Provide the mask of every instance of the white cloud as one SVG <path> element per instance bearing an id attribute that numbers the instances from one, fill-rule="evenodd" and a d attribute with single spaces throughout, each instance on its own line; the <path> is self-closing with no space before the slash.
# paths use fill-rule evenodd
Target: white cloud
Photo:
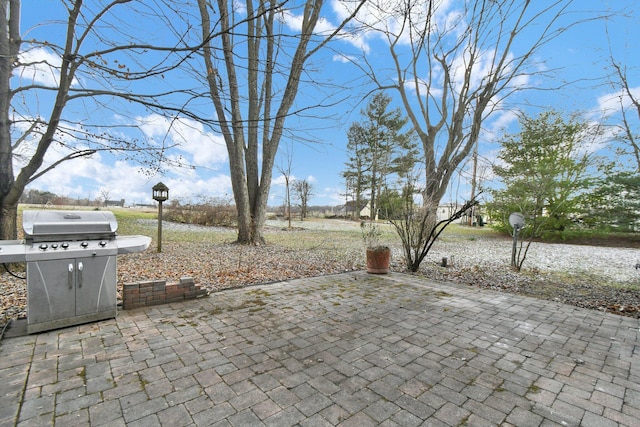
<path id="1" fill-rule="evenodd" d="M 313 205 L 318 204 L 337 205 L 337 206 L 345 204 L 344 188 L 338 187 L 325 187 L 320 190 L 312 194 L 311 203 Z M 317 198 L 324 201 L 316 204 L 313 200 Z"/>
<path id="2" fill-rule="evenodd" d="M 220 174 L 207 178 L 192 179 L 174 178 L 162 179 L 162 182 L 165 183 L 170 190 L 170 197 L 175 199 L 188 200 L 196 199 L 202 196 L 206 197 L 223 198 L 231 197 L 232 193 L 231 180 L 229 176 L 224 174 Z"/>
<path id="3" fill-rule="evenodd" d="M 93 189 L 97 182 L 93 177 L 100 177 L 103 170 L 108 170 L 111 168 L 100 168 L 99 156 L 95 155 L 94 158 L 80 158 L 69 161 L 53 169 L 35 181 L 29 187 L 45 191 L 49 191 L 58 195 L 66 196 L 74 198 L 86 198 L 93 199 L 97 196 Z"/>
<path id="4" fill-rule="evenodd" d="M 140 172 L 140 168 L 124 161 L 117 161 L 113 164 L 106 163 L 104 157 L 98 154 L 94 154 L 90 157 L 80 158 L 68 161 L 48 172 L 33 183 L 31 187 L 74 198 L 84 198 L 95 200 L 103 189 L 109 192 L 109 197 L 113 199 L 125 199 L 129 202 L 135 201 L 140 203 L 150 197 L 151 191 L 147 177 Z"/>
<path id="5" fill-rule="evenodd" d="M 106 170 L 102 170 L 104 165 L 96 165 L 103 172 L 95 178 L 100 188 L 105 188 L 109 193 L 110 199 L 124 199 L 128 203 L 151 203 L 151 188 L 156 182 L 150 183 L 148 177 L 141 173 L 139 167 L 130 163 L 123 161 L 116 161 L 114 165 Z M 100 189 L 97 189 L 94 197 L 100 196 Z"/>
<path id="6" fill-rule="evenodd" d="M 285 176 L 282 174 L 272 179 L 272 186 L 280 186 L 285 187 L 286 185 L 286 180 Z M 305 180 L 309 183 L 314 184 L 318 182 L 318 180 L 312 175 L 307 176 L 309 177 L 303 178 L 299 178 Z M 289 182 L 292 183 L 300 179 L 295 176 L 293 174 L 289 176 Z"/>
<path id="7" fill-rule="evenodd" d="M 246 3 L 242 1 L 238 0 L 233 0 L 233 8 L 234 12 L 242 15 L 246 15 L 247 11 L 246 10 Z"/>
<path id="8" fill-rule="evenodd" d="M 409 27 L 403 17 L 403 13 L 406 9 L 408 3 L 410 8 L 412 28 L 424 28 L 428 19 L 427 12 L 430 5 L 430 0 L 417 0 L 409 3 L 402 0 L 370 0 L 359 10 L 356 20 L 359 25 L 358 36 L 346 40 L 366 53 L 370 50 L 369 42 L 377 38 L 385 40 L 388 34 L 392 39 L 398 37 L 398 45 L 409 45 L 411 41 Z M 463 26 L 458 25 L 461 13 L 452 9 L 453 0 L 442 0 L 434 2 L 431 6 L 434 18 L 431 29 L 439 28 L 440 30 L 456 32 L 464 31 Z M 343 20 L 353 12 L 354 2 L 335 0 L 332 3 L 332 8 L 338 19 Z"/>
<path id="9" fill-rule="evenodd" d="M 62 62 L 60 57 L 50 50 L 43 47 L 36 47 L 20 52 L 18 57 L 20 64 L 27 64 L 26 66 L 18 67 L 14 70 L 14 76 L 18 77 L 23 81 L 37 83 L 53 87 L 58 87 L 60 76 L 59 70 L 61 66 Z M 72 83 L 74 87 L 78 83 L 75 78 Z"/>
<path id="10" fill-rule="evenodd" d="M 373 0 L 368 2 L 359 10 L 357 18 L 340 31 L 336 38 L 349 44 L 364 53 L 369 53 L 371 49 L 371 42 L 375 39 L 386 39 L 387 34 L 392 38 L 398 37 L 400 45 L 409 45 L 411 41 L 409 27 L 403 19 L 400 11 L 406 8 L 407 2 L 403 0 Z M 435 19 L 432 28 L 451 32 L 454 36 L 465 29 L 458 22 L 465 17 L 462 13 L 452 9 L 453 0 L 440 0 L 433 8 Z M 316 34 L 328 35 L 336 30 L 338 25 L 353 13 L 355 3 L 351 1 L 333 0 L 331 4 L 331 12 L 336 21 L 335 24 L 324 16 L 319 19 L 315 29 Z M 410 10 L 413 28 L 421 28 L 427 21 L 427 13 L 429 0 L 412 1 Z M 293 9 L 283 9 L 280 13 L 280 21 L 293 31 L 301 31 L 303 19 L 303 15 L 293 13 Z M 340 55 L 336 55 L 333 60 L 339 59 Z"/>
<path id="11" fill-rule="evenodd" d="M 271 180 L 273 181 L 271 182 L 272 186 L 277 186 L 286 187 L 286 177 L 282 174 Z M 289 178 L 289 183 L 291 183 L 297 179 L 294 175 L 290 175 Z"/>
<path id="12" fill-rule="evenodd" d="M 333 61 L 338 62 L 345 63 L 349 63 L 354 62 L 358 59 L 357 58 L 353 56 L 341 54 L 337 54 L 333 56 Z"/>
<path id="13" fill-rule="evenodd" d="M 181 118 L 172 120 L 156 114 L 137 118 L 138 125 L 148 138 L 154 140 L 156 145 L 176 145 L 175 150 L 183 154 L 189 164 L 196 166 L 204 166 L 216 169 L 217 165 L 226 163 L 228 157 L 225 143 L 222 136 L 205 131 L 202 124 L 191 119 Z"/>
<path id="14" fill-rule="evenodd" d="M 167 175 L 160 178 L 151 177 L 143 172 L 143 165 L 120 159 L 107 152 L 97 152 L 90 156 L 66 161 L 36 180 L 30 187 L 74 198 L 96 199 L 104 189 L 112 199 L 124 199 L 129 203 L 151 203 L 151 187 L 160 179 L 175 191 L 175 195 L 187 199 L 205 195 L 213 197 L 222 197 L 232 192 L 229 175 L 222 173 L 211 177 L 211 170 L 220 169 L 227 163 L 226 147 L 219 136 L 206 132 L 200 124 L 186 119 L 175 120 L 171 122 L 160 116 L 153 115 L 145 118 L 139 118 L 139 124 L 145 135 L 159 148 L 162 138 L 168 138 L 163 143 L 167 146 L 175 146 L 166 152 L 167 159 L 177 159 L 181 154 L 192 168 L 166 167 Z M 43 163 L 43 168 L 53 164 L 73 152 L 90 147 L 73 139 L 73 125 L 65 124 L 70 131 L 59 135 L 58 139 L 66 145 L 55 142 L 46 153 Z M 23 157 L 14 157 L 14 169 L 19 170 L 34 153 L 36 143 L 35 139 L 28 139 L 21 144 L 17 153 Z"/>
<path id="15" fill-rule="evenodd" d="M 609 117 L 621 112 L 622 108 L 627 109 L 633 105 L 632 100 L 625 91 L 620 90 L 618 91 L 612 92 L 602 95 L 597 98 L 597 104 L 594 110 L 588 115 L 591 117 Z M 635 99 L 640 99 L 640 87 L 636 87 L 630 88 L 630 92 Z"/>
<path id="16" fill-rule="evenodd" d="M 208 177 L 186 174 L 172 174 L 160 177 L 156 176 L 150 177 L 142 172 L 140 166 L 120 160 L 111 165 L 107 164 L 101 156 L 95 155 L 89 158 L 78 159 L 67 162 L 63 166 L 53 169 L 35 182 L 31 187 L 74 198 L 86 198 L 93 200 L 101 196 L 102 191 L 108 192 L 110 199 L 125 199 L 127 204 L 140 203 L 152 203 L 151 188 L 160 180 L 170 188 L 170 198 L 174 198 L 188 201 L 204 195 L 208 197 L 225 197 L 232 193 L 230 176 L 223 174 Z"/>
<path id="17" fill-rule="evenodd" d="M 494 111 L 481 132 L 482 132 L 481 139 L 485 141 L 494 142 L 501 137 L 502 133 L 514 123 L 518 121 L 519 114 L 518 110 L 513 109 L 511 110 Z"/>

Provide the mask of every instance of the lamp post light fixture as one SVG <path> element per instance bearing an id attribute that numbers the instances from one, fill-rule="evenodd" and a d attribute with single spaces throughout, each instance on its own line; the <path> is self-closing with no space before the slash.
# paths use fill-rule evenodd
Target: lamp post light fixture
<path id="1" fill-rule="evenodd" d="M 162 203 L 168 199 L 169 190 L 167 186 L 161 182 L 152 187 L 153 192 L 152 195 L 153 199 L 159 203 L 158 222 L 158 235 L 157 252 L 162 252 L 162 214 L 163 212 L 162 207 Z"/>

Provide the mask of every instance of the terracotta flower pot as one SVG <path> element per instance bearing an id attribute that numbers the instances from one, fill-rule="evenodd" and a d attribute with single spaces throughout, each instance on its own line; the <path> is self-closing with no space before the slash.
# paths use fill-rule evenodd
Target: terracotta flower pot
<path id="1" fill-rule="evenodd" d="M 374 248 L 367 248 L 366 252 L 367 266 L 367 272 L 374 274 L 387 274 L 389 271 L 389 269 L 391 254 L 390 248 L 386 247 L 378 247 Z"/>

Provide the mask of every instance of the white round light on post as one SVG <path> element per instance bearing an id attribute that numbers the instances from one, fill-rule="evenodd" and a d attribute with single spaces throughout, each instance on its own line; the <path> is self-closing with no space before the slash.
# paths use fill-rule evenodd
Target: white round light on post
<path id="1" fill-rule="evenodd" d="M 515 212 L 509 215 L 509 222 L 512 228 L 517 229 L 515 228 L 520 229 L 524 227 L 525 223 L 525 218 L 523 214 L 518 212 Z"/>

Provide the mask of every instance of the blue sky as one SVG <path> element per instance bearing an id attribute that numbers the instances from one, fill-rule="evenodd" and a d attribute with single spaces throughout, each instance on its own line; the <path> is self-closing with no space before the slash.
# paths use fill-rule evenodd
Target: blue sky
<path id="1" fill-rule="evenodd" d="M 547 70 L 558 70 L 549 76 L 542 73 L 529 83 L 541 89 L 558 86 L 558 82 L 573 82 L 558 89 L 521 92 L 506 101 L 502 111 L 487 121 L 479 146 L 486 176 L 490 178 L 487 165 L 494 159 L 499 146 L 496 141 L 502 129 L 517 132 L 515 110 L 520 109 L 532 114 L 551 108 L 568 112 L 581 111 L 587 119 L 598 120 L 604 116 L 615 123 L 616 90 L 607 84 L 609 54 L 628 67 L 630 85 L 640 96 L 640 59 L 633 47 L 640 38 L 640 11 L 634 0 L 604 1 L 582 0 L 576 2 L 569 20 L 582 18 L 594 11 L 626 10 L 626 15 L 618 15 L 609 20 L 599 20 L 583 24 L 564 33 L 537 53 L 536 61 Z M 171 123 L 162 117 L 130 105 L 115 105 L 104 108 L 70 105 L 69 114 L 86 115 L 86 121 L 125 125 L 137 121 L 141 130 L 130 135 L 157 143 L 164 141 L 180 144 L 166 153 L 170 158 L 181 159 L 194 168 L 167 168 L 162 174 L 150 175 L 142 173 L 140 164 L 103 153 L 88 159 L 74 160 L 44 175 L 28 187 L 77 198 L 95 199 L 106 193 L 112 199 L 126 199 L 127 203 L 151 203 L 151 186 L 162 180 L 170 189 L 170 197 L 187 201 L 204 197 L 232 198 L 226 150 L 221 136 L 197 123 L 186 119 Z M 346 135 L 349 123 L 360 120 L 360 110 L 367 102 L 362 98 L 372 87 L 356 68 L 338 54 L 354 55 L 363 49 L 374 66 L 386 67 L 385 43 L 373 34 L 366 34 L 356 39 L 335 43 L 311 62 L 314 69 L 313 79 L 343 87 L 326 100 L 342 102 L 301 117 L 293 117 L 286 123 L 291 130 L 285 132 L 276 166 L 286 167 L 288 152 L 292 159 L 292 176 L 308 180 L 314 187 L 310 205 L 339 205 L 344 203 L 344 186 L 340 176 L 347 158 Z M 66 18 L 58 0 L 23 0 L 22 31 L 26 38 L 59 40 L 65 28 L 57 19 Z M 136 16 L 121 16 L 123 23 L 130 26 L 127 31 L 155 40 L 170 41 L 171 33 L 159 27 L 157 21 Z M 454 180 L 448 199 L 468 197 L 469 173 L 467 165 Z M 330 86 L 315 87 L 304 85 L 298 97 L 299 105 L 325 98 Z M 39 69 L 23 70 L 22 81 L 52 82 L 56 71 Z M 284 187 L 282 178 L 276 171 L 269 205 L 283 204 Z M 50 50 L 35 49 L 24 53 L 31 58 L 49 58 L 50 63 L 59 63 Z M 48 101 L 29 99 L 32 113 L 46 115 Z M 181 86 L 190 75 L 186 72 L 174 80 L 162 82 L 169 88 Z M 327 27 L 338 22 L 334 9 L 326 6 Z M 461 3 L 451 0 L 448 10 L 453 10 Z M 393 107 L 400 105 L 395 98 Z M 293 23 L 296 16 L 288 16 Z"/>

